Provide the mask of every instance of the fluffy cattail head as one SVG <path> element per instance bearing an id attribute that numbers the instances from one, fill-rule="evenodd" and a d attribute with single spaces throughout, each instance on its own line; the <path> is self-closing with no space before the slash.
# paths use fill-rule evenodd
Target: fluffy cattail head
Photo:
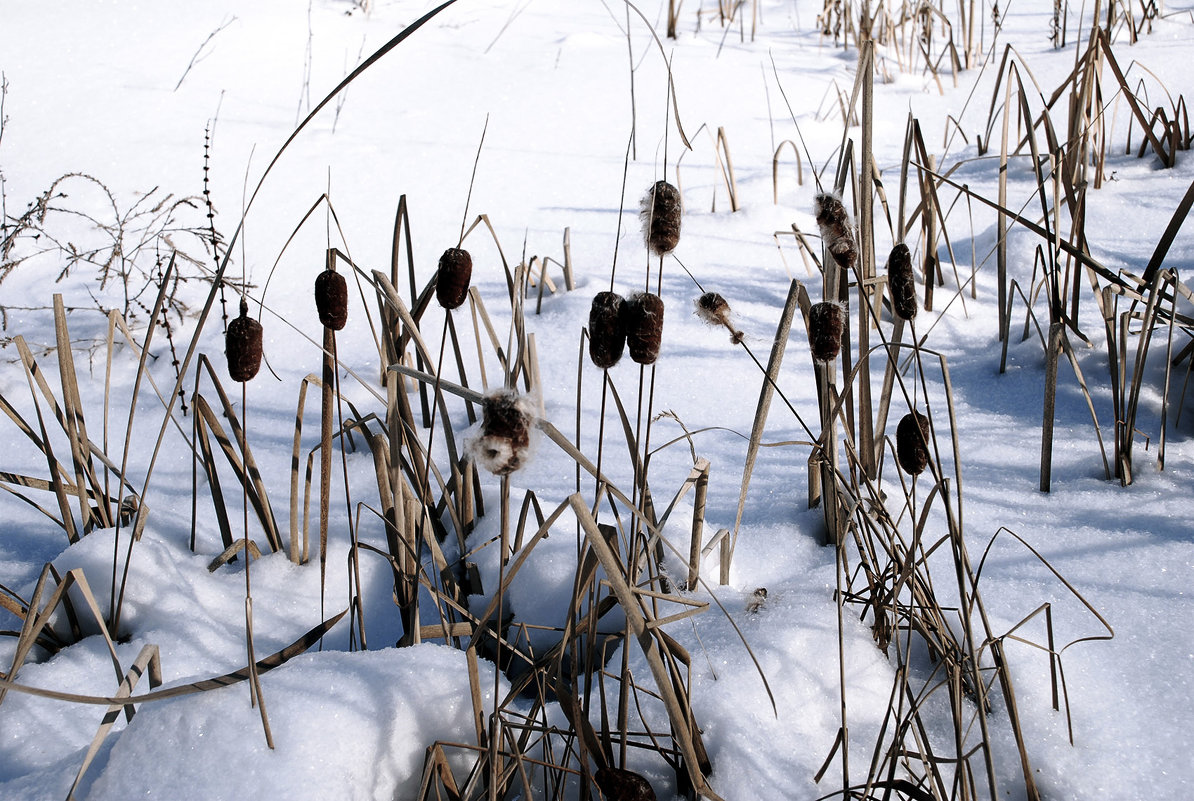
<path id="1" fill-rule="evenodd" d="M 624 304 L 624 323 L 631 360 L 643 365 L 653 364 L 658 357 L 661 342 L 664 312 L 664 303 L 658 295 L 643 292 L 634 295 Z"/>
<path id="2" fill-rule="evenodd" d="M 507 475 L 521 468 L 528 460 L 530 449 L 530 414 L 525 400 L 512 390 L 500 390 L 485 397 L 482 402 L 483 416 L 480 435 L 471 442 L 472 453 L 485 469 L 496 475 Z"/>
<path id="3" fill-rule="evenodd" d="M 814 361 L 823 363 L 835 361 L 840 351 L 845 318 L 845 311 L 840 303 L 825 301 L 812 305 L 809 314 L 809 343 Z"/>
<path id="4" fill-rule="evenodd" d="M 621 296 L 611 291 L 602 291 L 593 298 L 589 318 L 589 353 L 592 361 L 598 368 L 607 369 L 613 367 L 620 359 L 625 348 L 626 338 L 623 315 L 625 302 Z"/>
<path id="5" fill-rule="evenodd" d="M 736 330 L 730 320 L 730 307 L 727 301 L 719 293 L 709 292 L 702 295 L 696 302 L 696 313 L 701 320 L 710 325 L 724 327 L 731 332 L 731 343 L 740 344 L 744 338 L 743 332 Z"/>
<path id="6" fill-rule="evenodd" d="M 839 198 L 831 194 L 823 193 L 818 195 L 815 200 L 815 208 L 816 218 L 826 249 L 839 267 L 848 271 L 854 267 L 858 257 L 858 253 L 847 211 Z"/>
<path id="7" fill-rule="evenodd" d="M 331 269 L 326 269 L 316 277 L 314 290 L 317 309 L 320 321 L 325 327 L 334 330 L 341 330 L 346 325 L 348 310 L 348 292 L 345 277 Z"/>
<path id="8" fill-rule="evenodd" d="M 647 245 L 656 254 L 662 256 L 674 250 L 679 243 L 682 211 L 682 202 L 679 190 L 667 182 L 660 179 L 649 189 L 643 199 L 641 213 Z"/>
<path id="9" fill-rule="evenodd" d="M 929 461 L 928 445 L 930 434 L 929 419 L 918 412 L 913 411 L 903 417 L 898 424 L 896 435 L 896 450 L 897 460 L 901 468 L 910 475 L 917 475 L 924 471 Z"/>
<path id="10" fill-rule="evenodd" d="M 468 251 L 460 248 L 447 248 L 439 260 L 436 288 L 437 301 L 446 309 L 454 309 L 462 305 L 467 296 L 471 279 L 472 267 L 472 260 Z"/>
<path id="11" fill-rule="evenodd" d="M 888 280 L 894 313 L 900 318 L 909 321 L 915 318 L 918 308 L 910 250 L 906 244 L 900 243 L 893 248 L 888 259 Z"/>
<path id="12" fill-rule="evenodd" d="M 657 796 L 650 784 L 643 776 L 628 770 L 610 767 L 600 767 L 593 778 L 601 792 L 611 801 L 657 801 Z"/>
<path id="13" fill-rule="evenodd" d="M 228 324 L 226 335 L 225 349 L 230 377 L 236 382 L 246 382 L 252 379 L 259 371 L 262 355 L 262 346 L 263 332 L 260 323 L 248 316 L 248 303 L 243 297 L 240 302 L 240 315 Z"/>

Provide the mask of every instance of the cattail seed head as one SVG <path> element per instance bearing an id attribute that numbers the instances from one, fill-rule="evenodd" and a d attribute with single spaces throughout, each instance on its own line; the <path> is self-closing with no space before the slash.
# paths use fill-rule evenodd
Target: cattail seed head
<path id="1" fill-rule="evenodd" d="M 662 256 L 673 251 L 679 243 L 682 211 L 682 199 L 679 190 L 667 182 L 660 179 L 649 189 L 643 199 L 641 214 L 647 245 L 657 255 Z"/>
<path id="2" fill-rule="evenodd" d="M 619 295 L 611 291 L 602 291 L 593 298 L 589 318 L 589 353 L 592 361 L 599 369 L 609 369 L 619 361 L 625 348 L 626 340 L 626 332 L 624 326 L 624 312 L 625 300 Z"/>
<path id="3" fill-rule="evenodd" d="M 818 194 L 815 200 L 815 208 L 816 218 L 826 249 L 839 267 L 848 271 L 854 267 L 858 257 L 858 252 L 848 214 L 840 199 L 830 193 Z"/>
<path id="4" fill-rule="evenodd" d="M 630 355 L 634 362 L 644 365 L 652 365 L 658 357 L 661 342 L 664 313 L 664 303 L 658 295 L 643 292 L 633 295 L 624 305 L 624 324 Z"/>
<path id="5" fill-rule="evenodd" d="M 593 778 L 598 787 L 607 799 L 611 801 L 657 801 L 657 796 L 650 784 L 643 776 L 628 770 L 610 767 L 600 767 Z"/>
<path id="6" fill-rule="evenodd" d="M 348 309 L 348 292 L 345 277 L 331 269 L 326 269 L 316 277 L 314 292 L 319 319 L 322 325 L 336 331 L 343 329 L 347 321 Z"/>
<path id="7" fill-rule="evenodd" d="M 927 466 L 929 459 L 928 445 L 930 434 L 929 419 L 915 410 L 903 417 L 898 424 L 896 434 L 896 450 L 897 460 L 901 468 L 910 475 L 919 475 Z"/>
<path id="8" fill-rule="evenodd" d="M 482 402 L 483 416 L 480 435 L 469 444 L 474 457 L 485 469 L 499 476 L 507 475 L 521 468 L 528 460 L 530 449 L 530 427 L 531 417 L 526 400 L 512 390 L 500 390 L 485 397 Z"/>
<path id="9" fill-rule="evenodd" d="M 468 251 L 460 248 L 447 248 L 439 260 L 436 288 L 436 297 L 441 306 L 447 309 L 455 309 L 462 305 L 467 296 L 472 274 L 472 260 Z"/>
<path id="10" fill-rule="evenodd" d="M 730 332 L 732 344 L 740 344 L 744 339 L 743 332 L 736 330 L 730 320 L 730 307 L 727 301 L 719 293 L 709 292 L 702 295 L 696 302 L 696 313 L 701 320 L 710 325 L 724 327 Z"/>
<path id="11" fill-rule="evenodd" d="M 840 351 L 845 318 L 845 310 L 840 303 L 825 301 L 812 305 L 809 314 L 809 343 L 814 361 L 825 363 L 835 361 Z"/>
<path id="12" fill-rule="evenodd" d="M 894 313 L 903 320 L 910 321 L 915 317 L 918 309 L 913 270 L 910 251 L 906 244 L 900 243 L 893 248 L 888 259 L 888 280 Z"/>
<path id="13" fill-rule="evenodd" d="M 248 316 L 248 303 L 243 297 L 240 302 L 240 315 L 228 324 L 226 335 L 225 348 L 229 375 L 235 382 L 249 382 L 259 371 L 263 349 L 262 343 L 263 335 L 261 323 Z"/>

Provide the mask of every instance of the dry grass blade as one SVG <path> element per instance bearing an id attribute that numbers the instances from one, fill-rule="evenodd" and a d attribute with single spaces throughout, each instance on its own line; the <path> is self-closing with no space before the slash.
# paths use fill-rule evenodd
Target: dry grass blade
<path id="1" fill-rule="evenodd" d="M 736 543 L 751 477 L 769 412 L 771 402 L 785 352 L 794 314 L 798 305 L 808 306 L 807 293 L 802 283 L 793 279 L 790 283 L 787 298 L 779 320 L 757 406 L 744 465 L 733 534 L 730 546 L 731 557 Z M 723 571 L 729 567 L 723 565 Z"/>
<path id="2" fill-rule="evenodd" d="M 137 704 L 162 700 L 220 689 L 249 679 L 249 669 L 247 666 L 218 677 L 184 684 L 139 695 L 117 696 L 94 696 L 63 692 L 19 684 L 9 679 L 0 679 L 0 693 L 10 690 L 33 696 L 74 703 L 105 706 L 118 705 L 131 708 Z M 280 666 L 312 647 L 349 612 L 345 610 L 326 620 L 283 649 L 256 662 L 255 667 L 258 674 L 263 674 Z M 117 675 L 123 681 L 123 672 Z"/>
<path id="3" fill-rule="evenodd" d="M 146 645 L 142 649 L 127 673 L 121 681 L 116 694 L 116 698 L 127 698 L 136 686 L 140 678 L 148 670 L 151 689 L 160 686 L 162 682 L 162 675 L 158 647 L 154 645 Z M 75 792 L 94 759 L 107 735 L 111 730 L 120 712 L 124 707 L 120 705 L 113 705 L 108 708 L 92 741 L 67 795 L 67 801 L 72 801 Z"/>

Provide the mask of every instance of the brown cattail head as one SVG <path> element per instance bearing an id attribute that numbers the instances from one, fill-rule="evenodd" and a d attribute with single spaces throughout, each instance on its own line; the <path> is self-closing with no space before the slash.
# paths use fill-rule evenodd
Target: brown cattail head
<path id="1" fill-rule="evenodd" d="M 903 320 L 909 321 L 915 318 L 918 308 L 910 250 L 906 244 L 900 243 L 893 248 L 888 259 L 888 280 L 894 313 Z"/>
<path id="2" fill-rule="evenodd" d="M 673 251 L 679 243 L 682 211 L 682 200 L 679 190 L 667 182 L 660 179 L 649 189 L 643 199 L 641 213 L 647 245 L 655 254 L 662 256 Z"/>
<path id="3" fill-rule="evenodd" d="M 625 348 L 626 340 L 626 332 L 624 326 L 624 312 L 625 300 L 619 295 L 611 291 L 602 291 L 593 298 L 589 318 L 589 353 L 592 361 L 598 368 L 609 369 L 619 361 Z"/>
<path id="4" fill-rule="evenodd" d="M 815 200 L 815 208 L 816 218 L 826 249 L 839 267 L 848 271 L 854 267 L 858 257 L 858 253 L 847 211 L 839 198 L 829 193 L 818 194 Z"/>
<path id="5" fill-rule="evenodd" d="M 226 335 L 225 349 L 230 377 L 236 382 L 248 382 L 259 372 L 263 349 L 262 345 L 263 333 L 260 323 L 248 316 L 248 303 L 243 297 L 240 302 L 240 315 L 228 324 Z"/>
<path id="6" fill-rule="evenodd" d="M 315 299 L 320 322 L 327 328 L 338 331 L 346 325 L 348 311 L 348 292 L 345 277 L 331 269 L 326 269 L 317 276 L 315 283 Z"/>
<path id="7" fill-rule="evenodd" d="M 652 365 L 658 357 L 661 342 L 664 313 L 664 303 L 658 295 L 643 292 L 633 295 L 624 305 L 624 324 L 631 360 L 643 365 Z"/>
<path id="8" fill-rule="evenodd" d="M 512 390 L 499 390 L 482 399 L 483 415 L 480 434 L 470 445 L 475 458 L 483 467 L 496 475 L 507 475 L 521 468 L 528 460 L 530 449 L 530 426 L 531 418 L 526 400 Z"/>
<path id="9" fill-rule="evenodd" d="M 918 412 L 913 411 L 903 417 L 898 424 L 896 434 L 896 450 L 897 460 L 901 468 L 907 473 L 914 476 L 922 473 L 928 464 L 929 454 L 927 445 L 930 435 L 929 419 Z"/>
<path id="10" fill-rule="evenodd" d="M 809 314 L 809 343 L 814 361 L 823 363 L 835 361 L 840 351 L 845 318 L 845 309 L 840 303 L 825 301 L 812 305 Z"/>
<path id="11" fill-rule="evenodd" d="M 731 344 L 740 344 L 744 339 L 743 332 L 736 330 L 730 320 L 730 307 L 727 301 L 719 293 L 709 292 L 702 295 L 696 302 L 696 313 L 701 320 L 710 325 L 716 326 L 721 325 L 731 332 Z"/>
<path id="12" fill-rule="evenodd" d="M 445 250 L 439 261 L 436 288 L 436 297 L 441 306 L 447 309 L 457 309 L 466 299 L 470 283 L 472 270 L 472 260 L 468 251 L 460 248 L 450 248 Z"/>
<path id="13" fill-rule="evenodd" d="M 600 767 L 593 778 L 598 787 L 609 801 L 657 801 L 657 796 L 650 784 L 643 776 L 628 770 L 610 767 Z"/>

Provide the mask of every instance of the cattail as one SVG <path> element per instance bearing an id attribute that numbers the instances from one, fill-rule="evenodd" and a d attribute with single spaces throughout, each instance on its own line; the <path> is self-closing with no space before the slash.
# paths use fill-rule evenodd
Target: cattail
<path id="1" fill-rule="evenodd" d="M 918 308 L 910 250 L 906 244 L 900 243 L 893 248 L 888 258 L 888 280 L 894 313 L 903 320 L 910 321 L 916 316 Z"/>
<path id="2" fill-rule="evenodd" d="M 696 302 L 696 313 L 701 320 L 710 325 L 716 326 L 721 325 L 731 332 L 731 344 L 740 344 L 744 339 L 743 332 L 736 330 L 730 320 L 730 307 L 727 301 L 719 293 L 709 292 L 702 295 Z"/>
<path id="3" fill-rule="evenodd" d="M 809 314 L 809 343 L 814 361 L 825 363 L 835 361 L 840 351 L 844 324 L 845 310 L 840 303 L 825 301 L 812 305 Z"/>
<path id="4" fill-rule="evenodd" d="M 348 292 L 345 277 L 331 269 L 325 269 L 316 277 L 314 290 L 319 319 L 322 325 L 336 331 L 343 329 L 347 321 L 348 309 Z"/>
<path id="5" fill-rule="evenodd" d="M 611 291 L 602 291 L 593 298 L 589 318 L 589 353 L 592 361 L 598 368 L 609 369 L 619 361 L 625 348 L 626 336 L 623 319 L 625 302 L 621 296 Z"/>
<path id="6" fill-rule="evenodd" d="M 240 315 L 228 324 L 226 335 L 225 349 L 230 377 L 236 382 L 246 382 L 252 379 L 259 370 L 262 357 L 262 327 L 260 323 L 248 316 L 248 303 L 243 297 L 240 302 Z"/>
<path id="7" fill-rule="evenodd" d="M 657 796 L 648 781 L 641 775 L 625 769 L 606 767 L 600 767 L 593 778 L 598 787 L 609 801 L 657 801 Z"/>
<path id="8" fill-rule="evenodd" d="M 512 390 L 500 390 L 485 397 L 482 402 L 483 416 L 480 435 L 471 444 L 472 453 L 485 469 L 499 476 L 507 475 L 521 468 L 528 460 L 530 448 L 530 414 L 525 400 Z"/>
<path id="9" fill-rule="evenodd" d="M 815 203 L 816 218 L 826 249 L 840 268 L 849 271 L 854 267 L 858 257 L 858 253 L 847 212 L 840 199 L 831 194 L 823 193 L 816 196 Z"/>
<path id="10" fill-rule="evenodd" d="M 467 296 L 472 272 L 472 260 L 468 251 L 460 248 L 450 248 L 445 250 L 439 261 L 436 288 L 436 297 L 441 306 L 447 309 L 454 309 L 462 305 Z"/>
<path id="11" fill-rule="evenodd" d="M 682 211 L 682 199 L 678 189 L 665 181 L 659 180 L 649 189 L 643 199 L 641 213 L 647 245 L 655 254 L 662 256 L 672 252 L 679 243 Z"/>
<path id="12" fill-rule="evenodd" d="M 929 419 L 918 412 L 913 411 L 903 417 L 898 424 L 896 435 L 896 454 L 899 465 L 907 473 L 914 476 L 922 473 L 928 464 L 929 456 L 927 445 L 930 435 Z"/>
<path id="13" fill-rule="evenodd" d="M 624 326 L 631 359 L 642 365 L 649 365 L 654 363 L 658 357 L 661 342 L 664 312 L 664 303 L 658 295 L 644 292 L 633 295 L 624 305 Z"/>

